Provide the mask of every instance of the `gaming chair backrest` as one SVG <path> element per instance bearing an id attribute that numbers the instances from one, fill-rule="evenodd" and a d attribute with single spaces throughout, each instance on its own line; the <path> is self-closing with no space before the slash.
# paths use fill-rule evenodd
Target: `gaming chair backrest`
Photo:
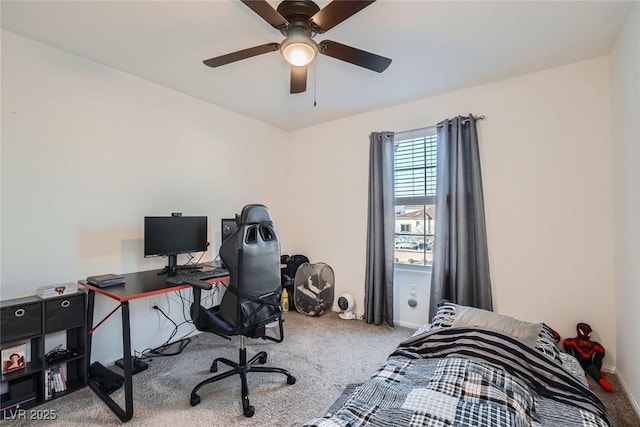
<path id="1" fill-rule="evenodd" d="M 252 204 L 244 207 L 238 219 L 238 229 L 228 238 L 224 241 L 220 249 L 220 256 L 229 271 L 230 279 L 229 285 L 220 304 L 220 314 L 223 319 L 233 325 L 239 325 L 244 321 L 238 298 L 239 294 L 241 304 L 244 296 L 255 298 L 266 294 L 275 292 L 279 294 L 281 290 L 280 265 L 280 244 L 268 208 L 259 204 Z"/>

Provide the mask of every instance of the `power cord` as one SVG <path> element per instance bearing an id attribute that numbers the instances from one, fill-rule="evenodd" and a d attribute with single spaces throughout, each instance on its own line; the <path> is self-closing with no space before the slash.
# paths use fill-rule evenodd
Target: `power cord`
<path id="1" fill-rule="evenodd" d="M 170 341 L 174 338 L 178 331 L 179 327 L 188 322 L 184 322 L 177 324 L 161 309 L 156 304 L 152 307 L 158 311 L 175 326 L 168 339 L 161 345 L 155 348 L 148 348 L 139 353 L 138 358 L 142 360 L 152 360 L 153 357 L 165 357 L 179 355 L 191 341 L 191 339 L 187 338 L 193 331 L 189 332 L 182 338 L 173 342 Z M 178 345 L 178 349 L 174 351 L 168 352 L 172 347 Z"/>
<path id="2" fill-rule="evenodd" d="M 185 324 L 193 324 L 192 320 L 185 315 L 185 303 L 189 304 L 191 300 L 182 295 L 181 291 L 175 291 L 182 303 L 182 310 L 184 321 L 178 324 L 172 319 L 157 305 L 153 305 L 153 309 L 158 311 L 168 320 L 174 325 L 174 327 L 168 339 L 162 344 L 155 348 L 148 348 L 140 352 L 135 351 L 139 360 L 152 360 L 153 357 L 166 357 L 178 355 L 184 350 L 191 341 L 190 335 L 198 331 L 195 327 L 178 340 L 171 342 L 179 330 L 179 327 Z M 212 300 L 219 291 L 218 283 L 216 283 L 212 289 L 212 291 L 204 300 Z M 177 344 L 178 347 L 175 351 L 168 351 Z"/>
<path id="3" fill-rule="evenodd" d="M 62 343 L 45 354 L 45 358 L 47 362 L 47 364 L 51 364 L 59 362 L 64 360 L 68 358 L 76 356 L 78 353 L 77 349 L 62 349 Z"/>
<path id="4" fill-rule="evenodd" d="M 185 323 L 193 323 L 190 317 L 190 306 L 193 299 L 192 296 L 192 291 L 186 289 L 185 292 L 191 292 L 191 295 L 183 295 L 181 290 L 175 292 L 180 299 L 182 304 L 182 312 Z M 216 282 L 213 286 L 209 294 L 208 294 L 201 300 L 201 304 L 205 307 L 209 306 L 209 307 L 213 306 L 213 302 L 215 297 L 220 291 L 219 284 L 225 285 L 224 282 Z"/>
<path id="5" fill-rule="evenodd" d="M 197 268 L 200 264 L 200 262 L 202 258 L 206 252 L 202 252 L 200 256 L 196 262 L 192 261 L 196 258 L 191 254 L 193 253 L 187 253 L 188 258 L 187 262 L 186 262 L 181 266 L 183 267 L 187 267 L 192 266 Z"/>

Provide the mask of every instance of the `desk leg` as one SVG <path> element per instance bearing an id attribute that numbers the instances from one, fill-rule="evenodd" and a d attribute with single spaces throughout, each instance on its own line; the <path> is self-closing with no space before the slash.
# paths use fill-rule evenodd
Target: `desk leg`
<path id="1" fill-rule="evenodd" d="M 121 302 L 123 347 L 124 369 L 124 378 L 125 410 L 107 394 L 99 386 L 89 375 L 88 380 L 88 385 L 96 394 L 118 417 L 123 422 L 129 421 L 133 416 L 132 376 L 131 363 L 130 319 L 129 306 L 129 301 Z M 87 313 L 89 317 L 88 321 L 90 325 L 89 330 L 93 329 L 93 314 L 95 298 L 95 292 L 90 290 Z M 90 334 L 87 341 L 88 359 L 88 366 L 90 365 L 91 351 L 91 340 L 92 335 Z"/>
<path id="2" fill-rule="evenodd" d="M 126 412 L 124 414 L 125 418 L 119 415 L 122 421 L 128 421 L 132 418 L 133 414 L 132 378 L 132 362 L 131 349 L 130 326 L 130 322 L 129 301 L 122 302 L 122 324 L 123 342 L 124 382 L 125 404 Z"/>

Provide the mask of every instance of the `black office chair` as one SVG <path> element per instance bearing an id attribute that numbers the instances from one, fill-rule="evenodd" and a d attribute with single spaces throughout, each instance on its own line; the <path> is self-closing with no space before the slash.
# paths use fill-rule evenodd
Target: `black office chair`
<path id="1" fill-rule="evenodd" d="M 221 245 L 220 256 L 230 273 L 230 281 L 219 306 L 207 309 L 200 305 L 201 289 L 211 289 L 212 285 L 206 282 L 197 280 L 187 282 L 193 286 L 194 301 L 191 307 L 191 317 L 197 329 L 204 332 L 210 332 L 229 339 L 231 336 L 240 335 L 239 363 L 223 358 L 216 358 L 211 365 L 210 372 L 217 372 L 218 361 L 231 367 L 231 369 L 200 382 L 191 392 L 190 402 L 193 407 L 201 402 L 197 392 L 202 386 L 236 374 L 240 375 L 242 388 L 242 401 L 244 416 L 251 417 L 254 413 L 254 407 L 249 404 L 247 379 L 245 375 L 249 372 L 272 372 L 286 375 L 288 384 L 294 384 L 296 380 L 288 371 L 280 368 L 257 366 L 266 363 L 268 353 L 261 351 L 247 361 L 245 343 L 246 338 L 260 338 L 282 343 L 284 337 L 280 304 L 281 291 L 280 264 L 280 246 L 269 210 L 263 205 L 254 204 L 245 206 L 238 218 L 238 229 Z M 266 335 L 265 325 L 278 321 L 279 338 Z"/>

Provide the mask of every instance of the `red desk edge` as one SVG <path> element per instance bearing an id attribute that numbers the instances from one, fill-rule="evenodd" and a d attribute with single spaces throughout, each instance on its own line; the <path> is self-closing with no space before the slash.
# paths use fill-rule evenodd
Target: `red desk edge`
<path id="1" fill-rule="evenodd" d="M 173 285 L 169 287 L 141 293 L 124 296 L 118 296 L 109 292 L 109 288 L 100 288 L 90 284 L 85 280 L 78 280 L 78 284 L 83 287 L 122 303 L 123 302 L 148 297 L 154 295 L 158 295 L 180 290 L 189 288 L 192 286 L 188 284 Z M 229 275 L 206 280 L 204 280 L 210 283 L 215 283 L 225 281 L 230 279 Z"/>

